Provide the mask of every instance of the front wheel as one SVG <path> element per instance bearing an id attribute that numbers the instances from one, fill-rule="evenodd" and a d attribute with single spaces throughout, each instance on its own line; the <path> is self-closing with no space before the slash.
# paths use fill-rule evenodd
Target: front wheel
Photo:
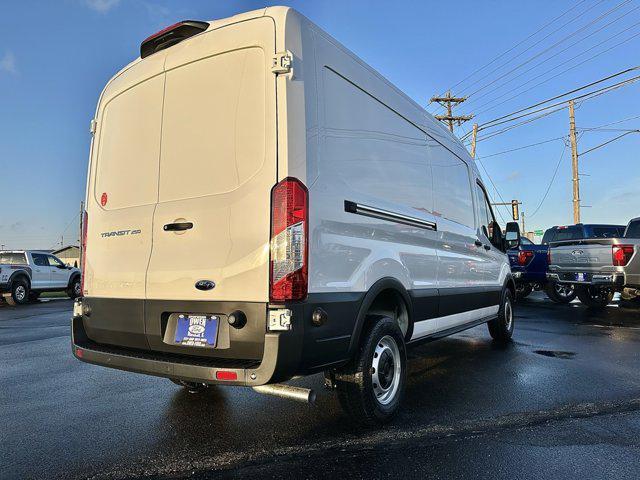
<path id="1" fill-rule="evenodd" d="M 489 332 L 491 336 L 496 342 L 503 343 L 507 343 L 511 340 L 514 328 L 513 297 L 511 291 L 507 288 L 505 288 L 502 294 L 502 298 L 497 317 L 487 323 Z"/>
<path id="2" fill-rule="evenodd" d="M 368 330 L 365 334 L 355 358 L 345 367 L 335 372 L 335 383 L 340 403 L 349 417 L 357 423 L 369 426 L 387 423 L 397 414 L 403 397 L 406 381 L 406 349 L 403 335 L 396 321 L 389 317 L 377 315 L 366 318 Z"/>
<path id="3" fill-rule="evenodd" d="M 555 303 L 562 304 L 566 304 L 571 302 L 576 296 L 576 290 L 574 285 L 554 282 L 548 282 L 545 287 L 545 292 L 549 299 Z"/>
<path id="4" fill-rule="evenodd" d="M 610 303 L 613 297 L 614 293 L 613 289 L 605 287 L 581 286 L 577 290 L 577 295 L 580 301 L 586 306 L 592 308 L 604 308 Z"/>

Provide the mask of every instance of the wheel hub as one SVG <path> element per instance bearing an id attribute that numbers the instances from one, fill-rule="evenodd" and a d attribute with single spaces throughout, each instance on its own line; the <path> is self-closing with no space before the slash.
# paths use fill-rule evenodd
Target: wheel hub
<path id="1" fill-rule="evenodd" d="M 15 294 L 16 298 L 21 301 L 24 300 L 24 299 L 26 295 L 26 290 L 24 286 L 20 285 L 21 286 L 16 287 Z"/>
<path id="2" fill-rule="evenodd" d="M 382 338 L 376 346 L 373 357 L 371 368 L 372 384 L 375 397 L 380 404 L 386 405 L 393 401 L 399 389 L 401 373 L 400 353 L 396 342 L 393 337 L 387 335 Z"/>
<path id="3" fill-rule="evenodd" d="M 507 299 L 505 303 L 504 316 L 505 314 L 505 325 L 507 330 L 510 330 L 513 322 L 513 312 L 511 304 L 511 302 Z"/>

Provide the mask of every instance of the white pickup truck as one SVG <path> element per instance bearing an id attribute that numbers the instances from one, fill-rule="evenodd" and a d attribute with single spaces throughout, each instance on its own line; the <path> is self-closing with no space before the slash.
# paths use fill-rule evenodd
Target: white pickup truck
<path id="1" fill-rule="evenodd" d="M 37 299 L 42 292 L 63 291 L 71 298 L 79 297 L 81 290 L 81 277 L 79 269 L 65 265 L 60 259 L 47 252 L 24 250 L 14 250 L 12 251 L 0 251 L 0 293 L 9 304 L 23 304 Z"/>
<path id="2" fill-rule="evenodd" d="M 621 292 L 623 303 L 627 306 L 634 306 L 640 304 L 640 217 L 631 220 L 621 238 L 597 238 L 554 242 L 550 243 L 548 252 L 549 264 L 547 275 L 548 281 L 557 283 L 574 285 L 581 302 L 590 307 L 605 307 L 612 299 L 614 292 Z"/>

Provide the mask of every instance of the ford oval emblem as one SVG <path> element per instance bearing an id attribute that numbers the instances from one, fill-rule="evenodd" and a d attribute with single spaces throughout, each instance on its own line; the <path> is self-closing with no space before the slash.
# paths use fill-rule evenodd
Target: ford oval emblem
<path id="1" fill-rule="evenodd" d="M 214 289 L 215 288 L 215 284 L 213 281 L 207 280 L 200 280 L 195 283 L 195 287 L 196 289 L 205 291 Z"/>

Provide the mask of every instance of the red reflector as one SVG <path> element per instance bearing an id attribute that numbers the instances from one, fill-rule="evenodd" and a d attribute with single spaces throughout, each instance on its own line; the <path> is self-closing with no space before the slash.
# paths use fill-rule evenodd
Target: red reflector
<path id="1" fill-rule="evenodd" d="M 83 358 L 84 353 L 82 349 L 77 348 L 76 351 L 76 356 L 79 358 Z"/>
<path id="2" fill-rule="evenodd" d="M 217 371 L 215 376 L 217 380 L 220 380 L 233 381 L 237 380 L 237 373 L 232 371 Z"/>
<path id="3" fill-rule="evenodd" d="M 634 251 L 634 245 L 612 245 L 612 250 L 613 266 L 625 266 L 629 261 L 633 255 Z"/>

